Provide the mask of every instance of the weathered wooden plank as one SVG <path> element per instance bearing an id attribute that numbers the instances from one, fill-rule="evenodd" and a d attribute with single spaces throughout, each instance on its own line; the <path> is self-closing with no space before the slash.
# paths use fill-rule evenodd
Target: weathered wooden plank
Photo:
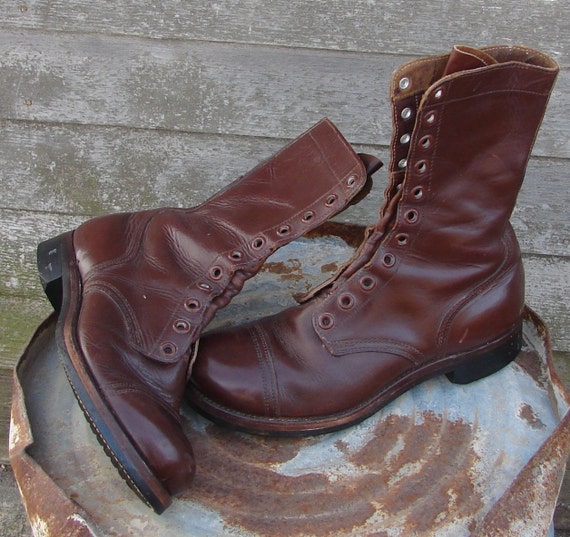
<path id="1" fill-rule="evenodd" d="M 391 72 L 406 59 L 402 56 L 366 54 L 221 43 L 166 41 L 111 36 L 32 32 L 6 30 L 0 34 L 0 94 L 0 118 L 47 122 L 103 125 L 193 132 L 231 134 L 265 137 L 292 138 L 323 116 L 329 116 L 353 143 L 388 145 L 391 134 L 391 122 L 387 93 Z M 570 126 L 565 116 L 570 104 L 570 72 L 562 72 L 533 154 L 543 156 L 570 157 Z"/>
<path id="2" fill-rule="evenodd" d="M 0 463 L 4 463 L 8 461 L 8 442 L 10 418 L 10 408 L 12 388 L 12 368 L 0 368 Z M 2 534 L 0 528 L 0 536 Z"/>
<path id="3" fill-rule="evenodd" d="M 38 282 L 36 293 L 30 298 L 0 296 L 0 370 L 12 368 L 25 349 L 36 328 L 51 312 L 52 308 L 47 299 L 42 296 L 41 289 Z"/>
<path id="4" fill-rule="evenodd" d="M 0 8 L 0 18 L 6 25 L 22 28 L 138 36 L 167 39 L 181 39 L 264 44 L 294 47 L 408 54 L 424 54 L 441 53 L 442 49 L 460 43 L 480 45 L 500 43 L 517 43 L 522 39 L 529 45 L 537 47 L 557 56 L 561 62 L 567 62 L 570 55 L 570 28 L 566 0 L 551 0 L 547 2 L 482 0 L 416 0 L 412 5 L 405 2 L 384 2 L 377 0 L 335 0 L 312 2 L 300 0 L 277 0 L 272 2 L 220 0 L 216 2 L 165 0 L 158 2 L 142 0 L 133 4 L 132 0 L 77 0 L 73 2 L 62 0 L 29 0 L 25 2 L 4 2 Z"/>
<path id="5" fill-rule="evenodd" d="M 62 214 L 94 215 L 120 211 L 131 211 L 162 206 L 191 206 L 196 205 L 284 145 L 284 140 L 152 131 L 129 130 L 114 128 L 35 124 L 5 121 L 0 123 L 4 135 L 0 140 L 0 179 L 3 207 L 27 211 L 31 207 L 38 211 Z M 525 253 L 567 255 L 570 250 L 570 221 L 567 208 L 570 204 L 570 191 L 567 187 L 567 161 L 560 159 L 532 158 L 513 219 Z M 376 220 L 386 182 L 385 169 L 375 175 L 375 187 L 369 197 L 342 218 L 368 225 Z M 387 147 L 358 146 L 357 149 L 376 154 L 387 162 L 389 158 Z M 4 225 L 4 230 L 15 236 L 21 214 L 15 213 Z"/>

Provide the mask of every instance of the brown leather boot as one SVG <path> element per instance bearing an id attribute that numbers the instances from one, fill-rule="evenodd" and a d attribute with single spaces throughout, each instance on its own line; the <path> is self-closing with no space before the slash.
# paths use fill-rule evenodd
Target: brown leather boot
<path id="1" fill-rule="evenodd" d="M 519 247 L 509 221 L 531 151 L 558 69 L 553 59 L 529 48 L 497 46 L 479 50 L 457 46 L 450 55 L 423 59 L 403 65 L 395 74 L 391 87 L 394 127 L 390 181 L 379 222 L 368 229 L 367 236 L 351 261 L 333 278 L 308 295 L 303 303 L 273 316 L 241 326 L 204 335 L 187 392 L 190 402 L 203 414 L 220 423 L 255 433 L 300 435 L 333 431 L 361 421 L 413 386 L 434 375 L 445 373 L 454 383 L 468 383 L 495 372 L 515 358 L 521 346 L 521 317 L 524 299 L 524 278 Z"/>
<path id="2" fill-rule="evenodd" d="M 40 244 L 38 251 L 38 265 L 47 295 L 60 312 L 57 331 L 58 347 L 69 379 L 78 400 L 102 445 L 132 489 L 159 513 L 171 503 L 171 496 L 185 489 L 193 478 L 195 466 L 191 446 L 181 427 L 179 408 L 186 384 L 193 343 L 218 309 L 225 305 L 260 268 L 267 255 L 342 210 L 368 182 L 366 178 L 382 164 L 375 158 L 356 154 L 329 120 L 323 120 L 279 153 L 194 209 L 163 209 L 105 216 L 90 220 L 72 232 Z"/>

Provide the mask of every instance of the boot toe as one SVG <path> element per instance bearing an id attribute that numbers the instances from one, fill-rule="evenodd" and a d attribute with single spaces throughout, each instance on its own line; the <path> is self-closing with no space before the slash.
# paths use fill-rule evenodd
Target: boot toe
<path id="1" fill-rule="evenodd" d="M 128 397 L 122 394 L 115 394 L 110 399 L 114 413 L 118 416 L 123 427 L 135 447 L 156 477 L 160 480 L 171 495 L 176 495 L 188 488 L 192 482 L 195 472 L 195 462 L 191 445 L 185 434 L 179 421 L 150 396 L 147 390 L 129 389 Z"/>

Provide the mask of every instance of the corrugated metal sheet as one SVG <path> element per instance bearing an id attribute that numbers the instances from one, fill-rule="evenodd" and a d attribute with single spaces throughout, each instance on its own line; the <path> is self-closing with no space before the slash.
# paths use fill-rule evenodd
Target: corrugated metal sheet
<path id="1" fill-rule="evenodd" d="M 198 468 L 194 485 L 160 517 L 144 506 L 123 482 L 91 433 L 58 363 L 53 336 L 55 320 L 52 316 L 40 327 L 15 372 L 10 449 L 11 459 L 35 536 L 90 536 L 157 535 L 203 537 L 354 536 L 394 537 L 398 536 L 545 535 L 550 527 L 559 486 L 570 449 L 569 400 L 552 367 L 548 335 L 543 323 L 529 310 L 524 325 L 525 344 L 517 360 L 499 373 L 467 386 L 453 385 L 443 375 L 417 386 L 361 424 L 337 433 L 301 439 L 280 439 L 254 436 L 222 429 L 183 407 L 185 428 L 194 445 Z M 344 225 L 331 225 L 311 238 L 298 240 L 272 256 L 263 270 L 216 320 L 217 325 L 271 313 L 292 302 L 292 294 L 304 292 L 334 271 L 348 257 L 363 229 Z"/>

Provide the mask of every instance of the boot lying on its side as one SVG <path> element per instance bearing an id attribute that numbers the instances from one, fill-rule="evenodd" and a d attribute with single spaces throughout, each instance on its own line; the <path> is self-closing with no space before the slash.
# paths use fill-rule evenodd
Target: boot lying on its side
<path id="1" fill-rule="evenodd" d="M 76 230 L 42 243 L 38 248 L 38 266 L 47 295 L 59 313 L 56 339 L 65 370 L 76 396 L 97 437 L 129 486 L 159 513 L 171 503 L 171 497 L 189 486 L 195 470 L 192 448 L 181 427 L 179 412 L 195 341 L 217 310 L 226 304 L 259 269 L 269 254 L 342 210 L 368 182 L 368 178 L 381 164 L 370 156 L 358 156 L 328 119 L 322 121 L 281 151 L 195 209 L 162 209 L 104 216 L 86 222 Z"/>
<path id="2" fill-rule="evenodd" d="M 456 46 L 450 55 L 427 58 L 406 64 L 395 73 L 391 86 L 393 117 L 390 180 L 379 222 L 368 229 L 366 237 L 353 258 L 333 278 L 311 293 L 302 304 L 265 319 L 204 335 L 187 391 L 190 402 L 209 419 L 240 429 L 263 434 L 301 435 L 333 431 L 361 421 L 410 388 L 432 376 L 445 373 L 453 383 L 469 383 L 497 371 L 516 357 L 521 345 L 521 319 L 524 303 L 524 277 L 519 246 L 509 221 L 524 175 L 526 166 L 558 69 L 554 60 L 530 48 L 498 46 L 479 50 Z"/>

